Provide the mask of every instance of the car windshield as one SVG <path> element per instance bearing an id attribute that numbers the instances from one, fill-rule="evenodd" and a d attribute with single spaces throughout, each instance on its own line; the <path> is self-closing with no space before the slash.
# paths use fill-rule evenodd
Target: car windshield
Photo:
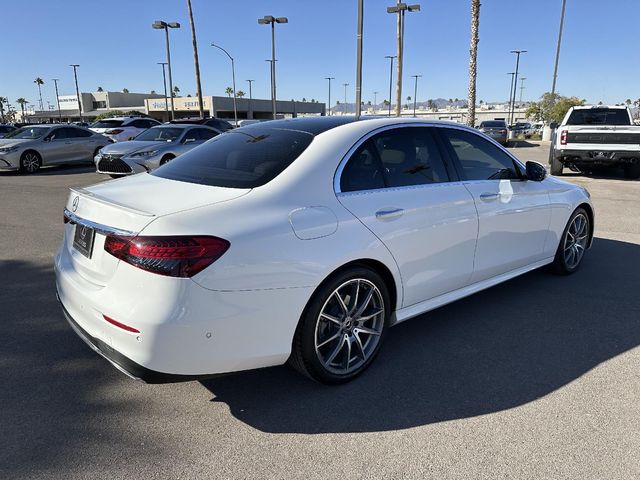
<path id="1" fill-rule="evenodd" d="M 570 115 L 566 125 L 631 125 L 631 121 L 626 109 L 594 108 L 592 109 L 575 109 Z"/>
<path id="2" fill-rule="evenodd" d="M 23 127 L 6 135 L 5 138 L 22 139 L 37 139 L 45 135 L 50 129 L 49 127 Z"/>
<path id="3" fill-rule="evenodd" d="M 302 131 L 257 127 L 250 126 L 243 129 L 230 131 L 216 137 L 197 148 L 185 153 L 150 174 L 160 177 L 180 181 L 206 185 L 234 188 L 253 188 L 266 184 L 278 175 L 300 156 L 313 140 L 313 135 Z"/>
<path id="4" fill-rule="evenodd" d="M 489 128 L 493 127 L 502 128 L 506 128 L 506 123 L 503 121 L 485 121 L 480 124 L 481 128 Z"/>
<path id="5" fill-rule="evenodd" d="M 152 127 L 139 135 L 134 139 L 137 141 L 153 141 L 160 142 L 164 141 L 169 142 L 175 141 L 182 133 L 185 129 L 170 127 Z"/>
<path id="6" fill-rule="evenodd" d="M 122 126 L 124 122 L 121 120 L 102 120 L 96 122 L 91 125 L 91 128 L 113 128 Z"/>

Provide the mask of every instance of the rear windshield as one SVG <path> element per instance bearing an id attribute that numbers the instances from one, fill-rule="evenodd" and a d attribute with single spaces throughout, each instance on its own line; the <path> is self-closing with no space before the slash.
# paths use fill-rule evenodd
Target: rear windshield
<path id="1" fill-rule="evenodd" d="M 499 127 L 506 128 L 506 123 L 503 121 L 483 121 L 480 126 L 483 127 Z"/>
<path id="2" fill-rule="evenodd" d="M 180 181 L 206 185 L 234 188 L 253 188 L 266 184 L 278 175 L 294 161 L 311 143 L 314 136 L 306 132 L 268 128 L 257 128 L 252 126 L 245 129 L 233 130 L 218 136 L 198 147 L 180 156 L 150 174 L 160 177 Z"/>
<path id="3" fill-rule="evenodd" d="M 582 109 L 574 110 L 570 115 L 566 125 L 632 125 L 626 109 L 593 108 L 595 109 Z"/>
<path id="4" fill-rule="evenodd" d="M 92 127 L 90 128 L 108 128 L 121 127 L 124 122 L 121 120 L 103 120 L 101 121 L 96 122 L 90 126 Z"/>

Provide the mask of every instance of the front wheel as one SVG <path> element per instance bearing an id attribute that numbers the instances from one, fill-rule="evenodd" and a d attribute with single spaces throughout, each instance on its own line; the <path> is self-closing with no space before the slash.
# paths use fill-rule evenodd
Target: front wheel
<path id="1" fill-rule="evenodd" d="M 557 274 L 567 275 L 575 272 L 580 266 L 589 243 L 590 229 L 590 221 L 587 212 L 582 208 L 578 208 L 574 212 L 569 220 L 561 238 L 553 263 L 553 268 Z"/>
<path id="2" fill-rule="evenodd" d="M 20 171 L 30 174 L 37 172 L 40 168 L 42 164 L 42 160 L 40 156 L 37 152 L 33 151 L 27 151 L 21 156 L 20 161 Z"/>
<path id="3" fill-rule="evenodd" d="M 379 274 L 369 269 L 362 267 L 354 267 L 331 278 L 314 293 L 301 318 L 293 342 L 290 364 L 299 371 L 317 381 L 329 384 L 337 384 L 351 380 L 364 371 L 374 359 L 378 352 L 386 331 L 391 309 L 389 291 Z"/>

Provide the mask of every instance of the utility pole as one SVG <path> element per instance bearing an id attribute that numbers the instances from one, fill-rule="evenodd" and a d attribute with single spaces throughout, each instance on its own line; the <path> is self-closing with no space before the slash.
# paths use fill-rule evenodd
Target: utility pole
<path id="1" fill-rule="evenodd" d="M 374 91 L 374 101 L 373 112 L 375 115 L 375 112 L 377 104 L 377 94 L 379 93 L 378 91 Z"/>
<path id="2" fill-rule="evenodd" d="M 152 24 L 152 28 L 157 29 L 164 29 L 165 31 L 166 48 L 167 56 L 167 65 L 169 81 L 169 85 L 171 104 L 171 119 L 175 120 L 174 94 L 172 80 L 171 58 L 170 53 L 169 32 L 169 28 L 180 28 L 180 23 L 176 22 L 168 22 L 157 20 Z"/>
<path id="3" fill-rule="evenodd" d="M 276 97 L 276 79 L 275 64 L 276 60 L 275 47 L 275 23 L 288 23 L 288 19 L 285 17 L 280 17 L 266 16 L 258 20 L 258 24 L 271 24 L 272 55 L 271 64 L 271 85 L 272 105 L 273 119 L 276 119 L 277 112 Z"/>
<path id="4" fill-rule="evenodd" d="M 76 93 L 79 111 L 80 122 L 83 122 L 83 115 L 82 106 L 80 98 L 79 91 L 77 75 L 77 69 L 80 65 L 76 64 L 72 64 L 71 67 L 73 68 L 74 72 L 75 83 Z"/>
<path id="5" fill-rule="evenodd" d="M 520 82 L 521 80 L 520 92 L 520 96 L 519 103 L 522 104 L 523 92 L 524 88 L 524 82 L 526 79 L 526 77 L 521 77 Z"/>
<path id="6" fill-rule="evenodd" d="M 164 91 L 165 107 L 165 111 L 167 119 L 167 122 L 169 119 L 168 107 L 169 101 L 167 95 L 167 86 L 166 81 L 165 66 L 168 64 L 165 62 L 158 62 L 156 63 L 162 66 L 163 80 Z"/>
<path id="7" fill-rule="evenodd" d="M 361 104 L 362 68 L 362 59 L 363 37 L 363 0 L 358 0 L 358 9 L 357 32 L 357 58 L 356 81 L 356 85 L 355 92 L 356 100 L 355 113 L 356 119 L 359 119 L 361 115 Z"/>
<path id="8" fill-rule="evenodd" d="M 528 52 L 525 50 L 514 50 L 510 52 L 516 54 L 516 64 L 514 81 L 513 96 L 511 103 L 511 108 L 510 123 L 513 123 L 515 111 L 515 103 L 517 83 L 518 79 L 519 63 L 520 55 Z"/>
<path id="9" fill-rule="evenodd" d="M 345 110 L 344 112 L 346 115 L 347 111 L 347 87 L 350 85 L 347 83 L 343 83 L 344 89 L 344 102 Z"/>
<path id="10" fill-rule="evenodd" d="M 514 87 L 514 80 L 515 72 L 511 72 L 507 73 L 507 75 L 511 75 L 510 89 L 509 98 L 508 108 L 507 121 L 508 126 L 510 123 L 509 116 L 510 118 L 511 110 L 511 99 L 513 95 Z"/>
<path id="11" fill-rule="evenodd" d="M 555 104 L 555 95 L 557 76 L 558 67 L 560 52 L 564 21 L 566 5 L 566 0 L 562 0 L 561 16 L 556 52 L 555 60 L 553 77 L 551 93 L 552 95 L 552 100 Z"/>
<path id="12" fill-rule="evenodd" d="M 389 118 L 391 116 L 392 94 L 393 69 L 393 62 L 396 57 L 397 59 L 397 56 L 392 56 L 388 55 L 384 57 L 390 59 L 390 70 L 389 91 L 389 97 L 388 114 Z"/>
<path id="13" fill-rule="evenodd" d="M 329 111 L 329 115 L 331 115 L 331 81 L 335 79 L 335 77 L 325 77 L 326 80 L 328 80 L 328 99 Z"/>
<path id="14" fill-rule="evenodd" d="M 414 91 L 414 99 L 413 112 L 413 116 L 416 117 L 416 113 L 417 91 L 418 78 L 420 78 L 423 76 L 421 75 L 412 75 L 412 78 L 413 76 L 415 80 Z"/>
<path id="15" fill-rule="evenodd" d="M 253 119 L 252 100 L 252 83 L 256 80 L 250 79 L 245 80 L 249 83 L 249 100 L 248 113 L 248 117 Z M 250 113 L 250 117 L 249 117 L 249 113 Z"/>
<path id="16" fill-rule="evenodd" d="M 204 113 L 201 83 L 199 63 L 197 43 L 194 19 L 193 18 L 193 13 L 192 9 L 191 0 L 187 0 L 187 4 L 191 30 L 192 36 L 192 43 L 194 55 L 195 78 L 196 80 L 196 91 L 198 99 L 199 108 L 199 112 L 200 118 L 204 118 Z"/>

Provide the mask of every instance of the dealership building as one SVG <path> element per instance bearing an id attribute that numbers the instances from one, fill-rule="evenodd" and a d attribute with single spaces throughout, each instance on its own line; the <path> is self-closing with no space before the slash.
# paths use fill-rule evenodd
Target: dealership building
<path id="1" fill-rule="evenodd" d="M 272 104 L 271 99 L 250 99 L 244 98 L 236 98 L 236 104 L 238 119 L 273 119 Z M 324 103 L 315 102 L 278 100 L 276 104 L 278 116 L 289 117 L 296 117 L 300 115 L 325 115 L 326 107 Z M 234 118 L 233 97 L 213 96 L 203 96 L 203 107 L 205 116 L 230 119 Z M 153 98 L 145 98 L 145 110 L 147 114 L 161 121 L 169 121 L 171 113 L 171 98 L 165 103 L 165 97 Z M 199 109 L 197 97 L 173 97 L 175 119 L 199 116 Z"/>
<path id="2" fill-rule="evenodd" d="M 100 92 L 93 92 L 89 93 L 80 93 L 83 120 L 91 122 L 98 115 L 116 110 L 126 112 L 135 110 L 145 114 L 145 100 L 160 98 L 164 99 L 163 95 L 144 93 Z M 58 99 L 60 107 L 60 112 L 57 108 L 44 111 L 29 112 L 28 117 L 29 122 L 58 122 L 61 118 L 63 122 L 80 121 L 80 113 L 77 95 L 60 95 Z"/>

